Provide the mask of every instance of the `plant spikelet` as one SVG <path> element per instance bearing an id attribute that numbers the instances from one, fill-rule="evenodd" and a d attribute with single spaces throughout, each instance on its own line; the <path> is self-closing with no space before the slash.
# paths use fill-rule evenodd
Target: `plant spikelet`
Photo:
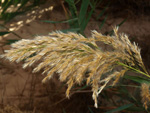
<path id="1" fill-rule="evenodd" d="M 142 89 L 141 94 L 143 105 L 145 108 L 146 109 L 147 109 L 150 101 L 150 89 L 149 91 L 150 85 L 149 84 L 143 83 L 141 86 L 141 91 Z"/>
<path id="2" fill-rule="evenodd" d="M 123 66 L 120 70 L 116 70 L 116 67 L 121 66 L 117 62 L 125 63 L 130 66 L 137 66 L 144 69 L 144 65 L 140 54 L 140 50 L 135 43 L 133 45 L 129 40 L 127 35 L 123 34 L 118 34 L 118 28 L 114 29 L 115 36 L 105 36 L 100 33 L 96 31 L 92 31 L 92 37 L 86 38 L 80 34 L 72 33 L 63 33 L 59 31 L 53 32 L 47 36 L 39 36 L 34 39 L 30 40 L 24 39 L 17 42 L 11 45 L 12 47 L 11 49 L 6 51 L 2 56 L 8 59 L 12 62 L 16 61 L 17 62 L 24 61 L 23 69 L 29 66 L 38 64 L 33 70 L 33 72 L 37 72 L 41 70 L 47 75 L 42 82 L 45 82 L 51 78 L 55 74 L 53 73 L 58 73 L 60 81 L 67 83 L 68 87 L 66 92 L 66 96 L 69 97 L 70 91 L 72 87 L 76 84 L 80 84 L 85 80 L 88 86 L 89 84 L 92 88 L 93 93 L 92 97 L 95 102 L 95 107 L 98 107 L 97 101 L 98 102 L 97 98 L 99 94 L 106 86 L 112 80 L 112 85 L 115 85 L 128 69 Z M 97 44 L 98 40 L 108 45 L 112 46 L 113 50 L 109 51 L 102 50 Z M 143 101 L 146 102 L 144 105 L 145 107 L 147 105 L 147 98 L 146 93 L 142 93 Z M 144 86 L 141 90 L 143 91 Z"/>

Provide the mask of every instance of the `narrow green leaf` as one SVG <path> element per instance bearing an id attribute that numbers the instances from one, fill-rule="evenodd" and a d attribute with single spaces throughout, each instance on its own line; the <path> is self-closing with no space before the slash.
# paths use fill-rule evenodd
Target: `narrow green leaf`
<path id="1" fill-rule="evenodd" d="M 7 0 L 5 0 L 1 5 L 3 9 L 5 6 L 6 6 L 9 1 Z"/>
<path id="2" fill-rule="evenodd" d="M 124 77 L 125 79 L 129 79 L 133 81 L 141 84 L 141 83 L 145 83 L 150 84 L 150 79 L 139 76 L 133 76 L 125 75 Z"/>
<path id="3" fill-rule="evenodd" d="M 77 10 L 75 5 L 74 0 L 64 0 L 68 3 L 69 7 L 69 11 L 71 12 L 72 18 L 76 18 L 77 16 Z"/>
<path id="4" fill-rule="evenodd" d="M 11 33 L 9 32 L 5 31 L 7 32 L 0 32 L 0 36 L 2 36 L 6 34 Z"/>
<path id="5" fill-rule="evenodd" d="M 92 10 L 91 8 L 91 10 L 88 15 L 87 19 L 84 20 L 80 26 L 81 28 L 82 33 L 85 29 L 93 13 L 95 8 L 95 5 Z"/>
<path id="6" fill-rule="evenodd" d="M 101 12 L 96 19 L 98 20 L 101 16 L 102 17 L 104 13 L 108 7 L 108 4 Z"/>
<path id="7" fill-rule="evenodd" d="M 130 106 L 132 107 L 126 109 L 129 111 L 135 112 L 138 111 L 136 112 L 144 111 L 146 110 L 142 107 L 144 106 L 138 107 L 134 106 Z"/>
<path id="8" fill-rule="evenodd" d="M 90 112 L 90 113 L 94 113 L 90 107 L 88 105 L 88 108 Z"/>
<path id="9" fill-rule="evenodd" d="M 74 4 L 75 6 L 74 1 L 74 0 L 65 0 L 68 4 L 73 6 Z"/>
<path id="10" fill-rule="evenodd" d="M 97 0 L 97 4 L 95 5 L 99 6 L 103 0 Z M 110 2 L 109 1 L 109 3 L 110 3 Z"/>
<path id="11" fill-rule="evenodd" d="M 78 13 L 77 15 L 77 9 L 75 5 L 74 0 L 64 0 L 68 3 L 69 7 L 69 9 L 71 16 L 70 14 L 70 18 L 79 18 L 77 17 Z M 70 27 L 71 29 L 78 28 L 79 28 L 79 24 L 78 19 L 77 21 L 69 22 Z"/>
<path id="12" fill-rule="evenodd" d="M 118 24 L 117 23 L 117 27 L 120 27 L 123 23 L 124 25 L 124 23 L 127 19 L 128 18 L 125 19 Z M 113 35 L 114 31 L 112 29 L 111 31 L 104 34 L 107 34 L 105 35 L 110 34 L 110 36 Z"/>
<path id="13" fill-rule="evenodd" d="M 83 33 L 92 15 L 95 9 L 97 1 L 93 4 L 93 6 L 91 2 L 88 3 L 90 4 L 92 8 L 90 12 L 88 14 L 86 19 L 86 14 L 83 21 L 80 25 L 81 31 L 79 31 L 83 34 L 85 33 Z"/>
<path id="14" fill-rule="evenodd" d="M 139 104 L 139 103 L 136 98 L 131 94 L 133 93 L 130 93 L 128 89 L 126 88 L 128 87 L 119 87 L 117 91 L 120 93 L 116 95 L 118 96 L 122 99 L 120 100 L 124 100 L 127 101 L 128 99 L 129 102 Z M 123 97 L 123 95 L 124 95 L 124 96 Z"/>
<path id="15" fill-rule="evenodd" d="M 89 4 L 92 9 L 94 8 L 94 2 L 98 2 L 96 1 L 90 0 Z"/>
<path id="16" fill-rule="evenodd" d="M 79 3 L 80 1 L 81 0 L 77 0 L 76 2 L 75 0 L 75 5 Z"/>
<path id="17" fill-rule="evenodd" d="M 10 44 L 17 42 L 19 40 L 15 39 L 10 39 L 8 40 L 7 40 L 6 44 L 8 45 L 12 45 Z"/>
<path id="18" fill-rule="evenodd" d="M 13 12 L 11 13 L 7 13 L 3 14 L 3 15 L 2 19 L 6 21 L 4 22 L 7 23 L 8 22 L 16 16 L 20 14 L 23 14 L 25 12 Z"/>
<path id="19" fill-rule="evenodd" d="M 148 73 L 143 72 L 140 70 L 133 67 L 132 67 L 120 62 L 118 62 L 116 63 L 122 66 L 127 67 L 127 68 L 132 70 L 137 73 L 139 73 L 146 76 L 150 78 L 150 75 L 146 74 Z"/>
<path id="20" fill-rule="evenodd" d="M 63 113 L 66 113 L 65 109 L 63 107 Z"/>
<path id="21" fill-rule="evenodd" d="M 127 19 L 128 18 L 125 19 L 116 26 L 120 27 Z"/>
<path id="22" fill-rule="evenodd" d="M 41 22 L 52 23 L 66 23 L 73 22 L 78 20 L 78 18 L 73 18 L 75 19 L 71 19 L 63 21 L 56 21 L 44 20 Z"/>
<path id="23" fill-rule="evenodd" d="M 26 5 L 29 1 L 30 0 L 21 0 L 21 5 L 18 9 L 17 11 L 18 11 Z"/>
<path id="24" fill-rule="evenodd" d="M 1 9 L 3 9 L 1 13 L 2 14 L 4 14 L 7 9 L 12 5 L 12 0 L 10 0 L 5 3 L 4 1 L 5 6 L 4 4 L 4 7 L 2 3 L 3 8 Z"/>
<path id="25" fill-rule="evenodd" d="M 99 27 L 100 31 L 101 30 L 103 26 L 106 21 L 107 17 L 107 14 Z"/>
<path id="26" fill-rule="evenodd" d="M 90 3 L 89 4 L 92 9 L 96 9 L 95 8 L 98 2 L 103 1 L 101 0 L 90 0 Z"/>
<path id="27" fill-rule="evenodd" d="M 129 104 L 122 106 L 112 110 L 105 112 L 108 113 L 113 113 L 121 111 L 126 109 L 134 105 L 135 104 Z"/>
<path id="28" fill-rule="evenodd" d="M 84 85 L 84 86 L 78 89 L 77 91 L 80 91 L 88 87 L 88 85 Z"/>
<path id="29" fill-rule="evenodd" d="M 84 20 L 85 22 L 87 10 L 90 2 L 90 0 L 82 0 L 81 8 L 79 14 L 79 24 L 81 25 Z"/>
<path id="30" fill-rule="evenodd" d="M 13 3 L 14 7 L 15 6 L 19 5 L 17 4 L 21 2 L 20 0 L 14 0 Z"/>
<path id="31" fill-rule="evenodd" d="M 69 29 L 59 30 L 65 33 L 70 32 L 79 32 L 80 30 L 80 28 L 75 28 L 73 29 Z"/>

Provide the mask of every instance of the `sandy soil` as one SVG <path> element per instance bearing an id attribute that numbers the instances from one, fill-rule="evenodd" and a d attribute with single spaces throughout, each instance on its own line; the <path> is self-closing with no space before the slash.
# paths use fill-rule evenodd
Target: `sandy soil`
<path id="1" fill-rule="evenodd" d="M 90 93 L 85 97 L 81 94 L 73 95 L 69 101 L 65 97 L 65 87 L 61 88 L 62 83 L 58 82 L 57 78 L 55 78 L 48 83 L 44 85 L 40 81 L 45 77 L 40 72 L 35 74 L 31 73 L 32 68 L 22 69 L 22 64 L 11 63 L 1 58 L 0 67 L 0 105 L 9 105 L 18 106 L 25 110 L 30 110 L 36 113 L 61 113 L 64 109 L 69 111 L 71 107 L 70 106 L 74 107 L 73 103 L 79 104 L 75 97 L 80 95 L 79 100 L 83 98 L 88 98 L 86 102 L 81 102 L 80 100 L 80 105 L 89 103 L 93 107 L 93 101 L 90 95 Z M 23 15 L 20 15 L 16 17 L 10 22 L 6 25 L 9 29 L 17 34 L 24 39 L 31 39 L 38 35 L 46 35 L 50 32 L 56 30 L 69 28 L 67 24 L 50 24 L 42 22 L 42 20 L 52 20 L 57 21 L 63 20 L 66 18 L 64 13 L 60 5 L 55 4 L 45 4 L 39 7 L 37 7 Z M 150 27 L 150 17 L 142 16 L 137 18 L 130 18 L 120 27 L 119 32 L 123 32 L 128 34 L 132 40 L 138 42 L 142 49 L 142 55 L 146 64 L 146 66 L 150 68 L 150 63 L 149 65 L 150 59 L 150 37 L 149 39 L 150 33 L 149 31 Z M 101 32 L 98 28 L 97 22 L 93 17 L 85 30 L 85 34 L 90 37 L 90 30 L 96 30 L 103 33 L 107 31 L 111 31 L 113 27 L 125 19 L 121 17 L 113 17 L 111 14 L 108 18 Z M 4 42 L 9 39 L 21 39 L 16 36 L 11 33 L 0 38 L 1 49 L 0 51 L 1 55 L 5 49 L 9 49 L 10 47 L 9 45 L 5 45 Z M 76 106 L 77 108 L 71 113 L 75 113 L 86 110 L 80 106 Z M 102 20 L 99 20 L 99 25 Z M 57 93 L 57 91 L 60 92 L 61 93 Z"/>

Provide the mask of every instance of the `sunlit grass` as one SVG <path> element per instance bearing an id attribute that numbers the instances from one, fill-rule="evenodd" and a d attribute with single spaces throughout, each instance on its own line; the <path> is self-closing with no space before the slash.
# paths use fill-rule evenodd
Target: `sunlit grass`
<path id="1" fill-rule="evenodd" d="M 109 83 L 113 86 L 118 82 L 120 78 L 124 76 L 125 72 L 132 70 L 136 71 L 136 72 L 146 76 L 146 77 L 150 77 L 146 70 L 141 57 L 139 47 L 134 43 L 132 44 L 128 38 L 128 36 L 124 34 L 118 34 L 118 30 L 116 27 L 114 30 L 115 36 L 105 36 L 95 31 L 92 32 L 92 37 L 86 38 L 79 34 L 69 32 L 71 33 L 54 32 L 46 36 L 39 36 L 32 40 L 23 39 L 13 44 L 11 49 L 4 52 L 7 52 L 1 56 L 8 59 L 12 62 L 14 61 L 19 62 L 24 60 L 25 62 L 22 68 L 25 68 L 34 64 L 38 61 L 41 62 L 34 68 L 33 73 L 44 69 L 43 73 L 46 73 L 47 75 L 43 80 L 43 83 L 53 77 L 54 73 L 58 73 L 60 81 L 65 81 L 68 86 L 68 88 L 65 95 L 69 98 L 70 91 L 72 87 L 76 84 L 82 84 L 82 81 L 86 81 L 86 84 L 92 87 L 93 94 L 92 96 L 95 102 L 95 107 L 98 107 L 97 102 L 98 104 L 97 97 L 101 92 Z M 97 41 L 100 41 L 110 46 L 114 49 L 111 51 L 102 50 L 101 47 L 97 46 Z M 143 92 L 142 95 L 143 100 L 146 100 L 147 96 L 146 98 Z M 144 101 L 145 108 L 147 108 L 147 102 Z M 149 84 L 143 84 L 148 86 L 149 88 Z"/>

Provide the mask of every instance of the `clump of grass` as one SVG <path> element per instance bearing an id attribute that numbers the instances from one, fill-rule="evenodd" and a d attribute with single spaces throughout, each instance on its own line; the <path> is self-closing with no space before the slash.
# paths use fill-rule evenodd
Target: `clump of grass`
<path id="1" fill-rule="evenodd" d="M 146 71 L 140 54 L 140 50 L 135 43 L 132 44 L 128 38 L 128 36 L 124 34 L 118 34 L 118 28 L 114 29 L 115 36 L 105 36 L 101 34 L 96 31 L 92 31 L 92 37 L 86 38 L 82 35 L 70 32 L 66 34 L 59 31 L 51 33 L 47 36 L 39 36 L 34 39 L 30 40 L 28 39 L 24 39 L 13 44 L 11 49 L 6 51 L 6 53 L 1 56 L 8 59 L 12 62 L 14 61 L 19 62 L 23 60 L 25 61 L 23 68 L 33 65 L 35 62 L 40 61 L 40 63 L 34 68 L 33 72 L 37 72 L 42 69 L 45 70 L 42 72 L 47 74 L 47 75 L 42 82 L 46 82 L 48 80 L 53 77 L 54 73 L 58 73 L 60 81 L 64 81 L 68 84 L 68 88 L 65 95 L 69 98 L 70 91 L 73 85 L 78 84 L 82 84 L 82 81 L 86 81 L 86 84 L 92 87 L 93 94 L 92 96 L 95 102 L 95 107 L 98 107 L 97 103 L 97 97 L 101 92 L 108 84 L 115 85 L 119 81 L 120 77 L 123 77 L 125 73 L 130 69 L 136 70 L 140 72 L 148 77 L 150 77 Z M 111 51 L 106 51 L 100 48 L 97 44 L 98 40 L 108 45 L 112 46 L 113 50 Z M 146 99 L 144 92 L 142 95 L 145 108 L 147 104 Z M 119 70 L 118 67 L 122 67 Z"/>

